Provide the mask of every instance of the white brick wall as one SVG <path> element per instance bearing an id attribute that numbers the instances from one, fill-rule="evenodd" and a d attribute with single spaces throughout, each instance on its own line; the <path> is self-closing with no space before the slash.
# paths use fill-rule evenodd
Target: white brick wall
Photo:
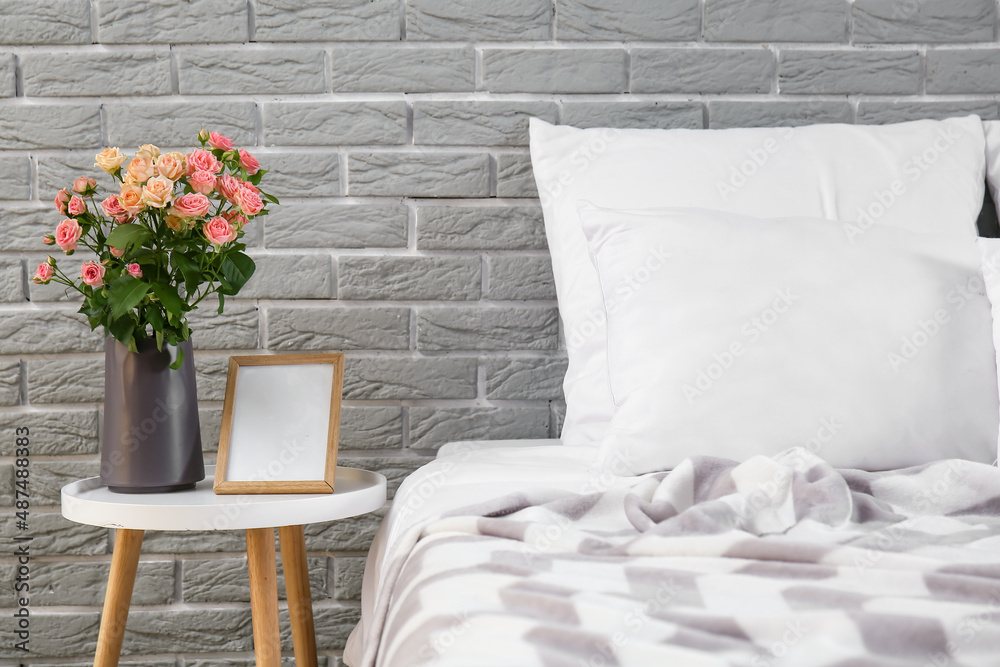
<path id="1" fill-rule="evenodd" d="M 556 436 L 562 413 L 560 381 L 565 368 L 542 224 L 526 150 L 528 115 L 581 126 L 723 127 L 836 121 L 874 123 L 971 113 L 997 119 L 1000 99 L 1000 48 L 996 0 L 274 0 L 0 0 L 0 497 L 0 543 L 12 533 L 13 429 L 31 428 L 34 543 L 32 653 L 25 657 L 0 644 L 0 662 L 83 666 L 92 656 L 111 543 L 108 531 L 70 524 L 58 514 L 58 488 L 68 480 L 96 473 L 102 374 L 101 342 L 57 288 L 31 285 L 27 277 L 46 252 L 39 239 L 59 220 L 49 204 L 55 191 L 91 167 L 95 151 L 112 144 L 131 150 L 141 141 L 185 149 L 203 122 L 248 146 L 273 170 L 267 179 L 283 204 L 249 238 L 260 273 L 221 318 L 206 312 L 195 319 L 196 359 L 206 450 L 214 458 L 228 355 L 239 350 L 344 350 L 347 354 L 341 460 L 385 472 L 394 486 L 444 442 L 453 439 Z M 124 650 L 138 665 L 181 667 L 252 664 L 246 573 L 241 534 L 153 534 L 148 535 Z M 357 614 L 362 559 L 379 516 L 310 527 L 307 536 L 320 651 L 332 667 Z M 13 558 L 0 545 L 0 568 L 9 591 L 0 599 L 0 619 L 8 617 Z"/>

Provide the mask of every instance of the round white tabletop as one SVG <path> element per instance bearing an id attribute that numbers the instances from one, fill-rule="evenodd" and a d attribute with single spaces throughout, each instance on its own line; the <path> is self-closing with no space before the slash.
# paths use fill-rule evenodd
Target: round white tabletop
<path id="1" fill-rule="evenodd" d="M 96 476 L 68 484 L 61 489 L 62 516 L 74 522 L 104 527 L 143 530 L 192 531 L 268 528 L 324 522 L 360 515 L 380 508 L 386 500 L 386 478 L 378 473 L 347 467 L 337 467 L 334 494 L 262 494 L 216 495 L 213 490 L 214 466 L 206 466 L 206 478 L 193 489 L 168 493 L 134 494 L 111 493 Z"/>

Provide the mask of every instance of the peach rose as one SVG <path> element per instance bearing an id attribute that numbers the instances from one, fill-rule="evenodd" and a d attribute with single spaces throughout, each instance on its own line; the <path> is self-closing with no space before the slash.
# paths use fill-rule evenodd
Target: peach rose
<path id="1" fill-rule="evenodd" d="M 222 165 L 209 150 L 201 149 L 196 149 L 186 156 L 187 173 L 190 175 L 197 171 L 208 171 L 214 174 L 220 173 Z"/>
<path id="2" fill-rule="evenodd" d="M 224 198 L 231 203 L 235 203 L 236 196 L 238 193 L 242 183 L 241 180 L 229 174 L 224 174 L 218 178 L 217 185 L 217 189 Z"/>
<path id="3" fill-rule="evenodd" d="M 173 200 L 173 189 L 174 183 L 170 179 L 160 176 L 149 179 L 143 187 L 141 197 L 143 202 L 148 206 L 156 208 L 163 208 Z"/>
<path id="4" fill-rule="evenodd" d="M 182 195 L 176 198 L 170 212 L 175 215 L 183 217 L 200 217 L 206 215 L 210 209 L 211 203 L 209 199 L 204 194 L 196 193 Z"/>
<path id="5" fill-rule="evenodd" d="M 142 188 L 135 185 L 123 184 L 119 197 L 120 204 L 129 215 L 133 216 L 144 210 L 146 206 L 142 199 Z"/>
<path id="6" fill-rule="evenodd" d="M 215 189 L 216 181 L 216 177 L 214 173 L 204 170 L 194 172 L 188 178 L 188 183 L 195 192 L 206 195 L 211 193 Z"/>
<path id="7" fill-rule="evenodd" d="M 142 273 L 140 265 L 137 263 L 129 263 L 126 268 L 128 274 L 134 278 L 141 278 L 143 274 Z"/>
<path id="8" fill-rule="evenodd" d="M 203 230 L 207 239 L 212 243 L 220 246 L 235 239 L 237 235 L 237 231 L 229 221 L 222 217 L 218 216 L 208 221 L 204 224 Z"/>
<path id="9" fill-rule="evenodd" d="M 69 193 L 66 189 L 62 189 L 57 192 L 54 201 L 54 205 L 61 215 L 67 215 L 67 205 L 70 200 L 71 195 Z"/>
<path id="10" fill-rule="evenodd" d="M 141 185 L 154 176 L 155 174 L 154 166 L 152 161 L 143 157 L 135 157 L 130 162 L 126 170 L 126 181 L 132 184 Z"/>
<path id="11" fill-rule="evenodd" d="M 78 242 L 82 235 L 82 228 L 75 219 L 66 218 L 57 225 L 55 233 L 55 242 L 64 252 L 68 253 L 76 250 Z"/>
<path id="12" fill-rule="evenodd" d="M 96 158 L 95 166 L 100 168 L 108 173 L 113 174 L 118 171 L 126 160 L 127 156 L 120 151 L 116 146 L 112 148 L 108 148 L 97 154 Z"/>
<path id="13" fill-rule="evenodd" d="M 93 193 L 96 188 L 97 184 L 95 179 L 86 177 L 80 177 L 74 180 L 73 191 L 81 195 L 85 196 Z"/>
<path id="14" fill-rule="evenodd" d="M 216 132 L 210 132 L 208 138 L 208 142 L 213 148 L 225 151 L 231 150 L 233 144 L 232 140 Z"/>
<path id="15" fill-rule="evenodd" d="M 239 156 L 239 165 L 250 175 L 254 175 L 259 171 L 260 165 L 257 159 L 244 149 L 240 148 L 238 152 Z"/>
<path id="16" fill-rule="evenodd" d="M 54 275 L 54 268 L 47 261 L 38 265 L 33 280 L 36 283 L 45 284 L 49 282 Z"/>
<path id="17" fill-rule="evenodd" d="M 108 246 L 111 255 L 116 258 L 121 258 L 125 253 L 125 249 L 121 249 L 113 246 Z"/>
<path id="18" fill-rule="evenodd" d="M 185 162 L 185 157 L 182 153 L 176 152 L 169 152 L 158 157 L 155 163 L 155 167 L 158 175 L 165 177 L 173 181 L 175 181 L 185 174 L 186 167 Z"/>
<path id="19" fill-rule="evenodd" d="M 245 186 L 250 184 L 242 185 L 236 195 L 236 204 L 245 215 L 252 216 L 260 212 L 264 208 L 263 201 L 255 188 Z"/>
<path id="20" fill-rule="evenodd" d="M 70 200 L 67 206 L 68 215 L 78 216 L 86 212 L 87 208 L 85 202 L 79 197 L 74 195 Z"/>
<path id="21" fill-rule="evenodd" d="M 160 149 L 154 145 L 150 144 L 145 144 L 140 146 L 136 153 L 136 157 L 141 157 L 153 164 L 160 155 Z"/>
<path id="22" fill-rule="evenodd" d="M 179 216 L 171 214 L 168 214 L 165 219 L 166 224 L 168 228 L 176 232 L 181 231 L 187 227 L 187 220 Z"/>
<path id="23" fill-rule="evenodd" d="M 92 261 L 82 263 L 81 270 L 81 280 L 86 284 L 95 287 L 103 285 L 105 272 L 105 267 Z"/>

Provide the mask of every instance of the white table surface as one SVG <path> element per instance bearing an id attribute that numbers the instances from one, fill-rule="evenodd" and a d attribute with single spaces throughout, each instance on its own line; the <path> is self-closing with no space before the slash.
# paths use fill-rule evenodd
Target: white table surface
<path id="1" fill-rule="evenodd" d="M 386 500 L 386 478 L 378 473 L 347 467 L 337 467 L 333 494 L 257 494 L 217 495 L 213 492 L 214 466 L 206 466 L 206 478 L 193 489 L 169 493 L 129 494 L 111 493 L 96 476 L 68 484 L 61 489 L 62 516 L 74 522 L 104 527 L 143 530 L 196 531 L 266 528 L 324 522 L 360 515 L 380 508 Z"/>

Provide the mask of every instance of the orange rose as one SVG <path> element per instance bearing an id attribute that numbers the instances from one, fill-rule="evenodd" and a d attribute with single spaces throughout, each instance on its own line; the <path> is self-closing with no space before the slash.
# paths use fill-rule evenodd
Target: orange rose
<path id="1" fill-rule="evenodd" d="M 155 173 L 152 161 L 143 157 L 136 157 L 132 159 L 127 168 L 126 182 L 137 185 L 141 185 L 154 176 Z"/>
<path id="2" fill-rule="evenodd" d="M 184 163 L 184 153 L 165 153 L 156 159 L 156 171 L 159 175 L 174 181 L 184 175 L 184 171 L 186 167 Z"/>
<path id="3" fill-rule="evenodd" d="M 145 204 L 142 200 L 142 188 L 136 185 L 124 184 L 120 192 L 119 199 L 122 207 L 130 216 L 135 216 L 145 208 Z"/>
<path id="4" fill-rule="evenodd" d="M 163 208 L 169 204 L 173 198 L 173 192 L 174 182 L 167 178 L 160 176 L 151 178 L 146 182 L 142 189 L 141 198 L 144 203 L 148 206 L 156 208 Z"/>

